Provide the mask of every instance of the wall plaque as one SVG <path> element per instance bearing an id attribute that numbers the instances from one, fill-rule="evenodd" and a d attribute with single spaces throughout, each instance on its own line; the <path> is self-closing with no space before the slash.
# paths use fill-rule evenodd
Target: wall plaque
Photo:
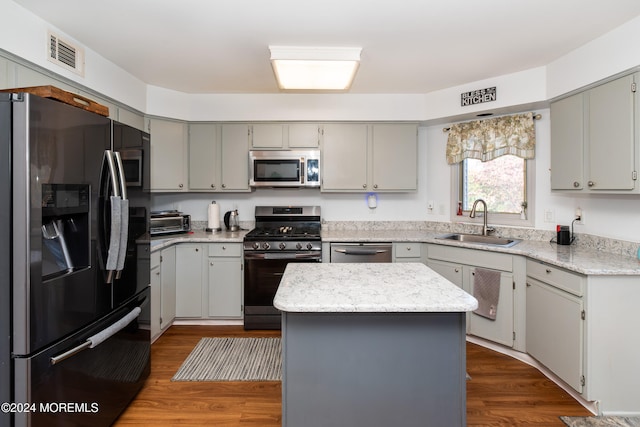
<path id="1" fill-rule="evenodd" d="M 468 106 L 482 103 L 487 102 L 496 101 L 497 98 L 496 93 L 496 87 L 492 87 L 463 93 L 461 95 L 461 106 Z"/>

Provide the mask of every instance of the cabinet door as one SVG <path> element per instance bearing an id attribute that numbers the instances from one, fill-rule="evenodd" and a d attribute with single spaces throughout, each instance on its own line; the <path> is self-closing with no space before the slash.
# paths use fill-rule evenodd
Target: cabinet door
<path id="1" fill-rule="evenodd" d="M 582 318 L 583 304 L 582 299 L 536 280 L 528 278 L 526 294 L 526 351 L 579 392 L 583 391 L 581 379 L 583 373 L 583 322 Z"/>
<path id="2" fill-rule="evenodd" d="M 321 126 L 317 124 L 301 123 L 288 124 L 288 146 L 291 148 L 317 148 L 319 145 Z"/>
<path id="3" fill-rule="evenodd" d="M 176 317 L 202 317 L 202 285 L 203 277 L 202 273 L 203 267 L 203 250 L 201 245 L 179 244 L 176 249 Z"/>
<path id="4" fill-rule="evenodd" d="M 160 328 L 164 329 L 172 324 L 176 314 L 176 253 L 175 246 L 162 250 L 160 267 L 161 271 L 161 293 L 160 316 Z"/>
<path id="5" fill-rule="evenodd" d="M 588 139 L 589 161 L 589 180 L 587 184 L 591 190 L 633 190 L 635 182 L 632 176 L 634 169 L 634 93 L 632 92 L 633 76 L 627 76 L 597 87 L 588 92 L 589 112 L 589 128 Z"/>
<path id="6" fill-rule="evenodd" d="M 209 258 L 209 316 L 215 317 L 238 318 L 242 316 L 242 290 L 243 286 L 242 263 L 240 258 L 217 258 Z"/>
<path id="7" fill-rule="evenodd" d="M 583 94 L 581 93 L 552 103 L 550 108 L 551 144 L 550 164 L 551 168 L 551 190 L 582 190 L 586 184 L 584 180 L 584 112 Z"/>
<path id="8" fill-rule="evenodd" d="M 463 267 L 460 265 L 446 262 L 429 260 L 427 263 L 428 267 L 432 269 L 439 274 L 456 285 L 461 288 L 463 287 Z"/>
<path id="9" fill-rule="evenodd" d="M 249 146 L 249 129 L 247 124 L 226 124 L 222 125 L 221 144 L 221 190 L 226 191 L 249 191 L 249 162 L 248 158 Z"/>
<path id="10" fill-rule="evenodd" d="M 151 305 L 151 317 L 150 321 L 151 337 L 152 342 L 160 335 L 161 327 L 161 315 L 160 311 L 161 297 L 161 270 L 159 265 L 150 270 L 150 283 Z"/>
<path id="11" fill-rule="evenodd" d="M 322 143 L 322 191 L 368 191 L 368 170 L 367 166 L 368 158 L 368 127 L 364 124 L 325 124 Z"/>
<path id="12" fill-rule="evenodd" d="M 514 338 L 513 335 L 514 330 L 513 323 L 513 273 L 502 272 L 500 275 L 500 290 L 496 315 L 496 319 L 492 320 L 474 313 L 470 311 L 468 319 L 468 332 L 473 335 L 493 341 L 504 345 L 508 347 L 513 347 Z M 474 280 L 473 280 L 475 268 L 464 267 L 468 274 L 468 292 L 473 295 L 474 291 Z"/>
<path id="13" fill-rule="evenodd" d="M 218 146 L 217 139 L 217 126 L 212 124 L 189 124 L 189 189 L 194 190 L 204 190 L 213 191 L 217 189 L 218 185 L 217 178 L 219 155 L 217 151 Z"/>
<path id="14" fill-rule="evenodd" d="M 417 126 L 412 124 L 375 124 L 372 128 L 372 183 L 374 191 L 394 190 L 399 191 L 409 191 L 417 189 L 417 166 L 418 162 L 417 143 Z"/>
<path id="15" fill-rule="evenodd" d="M 166 191 L 187 191 L 187 126 L 183 123 L 164 120 L 150 119 L 151 141 L 151 190 Z"/>
<path id="16" fill-rule="evenodd" d="M 251 127 L 251 145 L 254 149 L 271 148 L 283 148 L 284 144 L 284 130 L 285 126 L 281 124 L 253 124 Z"/>

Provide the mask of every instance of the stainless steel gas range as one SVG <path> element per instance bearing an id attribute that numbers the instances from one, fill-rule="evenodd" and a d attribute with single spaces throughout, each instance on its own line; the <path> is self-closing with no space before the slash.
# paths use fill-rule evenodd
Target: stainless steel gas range
<path id="1" fill-rule="evenodd" d="M 289 262 L 321 262 L 322 257 L 321 246 L 321 210 L 319 206 L 256 206 L 255 211 L 256 226 L 244 237 L 244 329 L 281 329 L 281 316 L 279 311 L 273 307 L 273 300 L 286 266 Z"/>

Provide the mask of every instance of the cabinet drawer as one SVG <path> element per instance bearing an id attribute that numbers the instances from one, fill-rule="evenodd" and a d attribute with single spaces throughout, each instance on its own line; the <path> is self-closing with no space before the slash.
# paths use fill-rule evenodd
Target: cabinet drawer
<path id="1" fill-rule="evenodd" d="M 493 269 L 503 271 L 513 271 L 513 255 L 503 254 L 487 251 L 463 248 L 441 245 L 430 245 L 428 249 L 428 255 L 429 259 L 434 259 L 456 263 Z"/>
<path id="2" fill-rule="evenodd" d="M 394 254 L 396 258 L 419 258 L 421 255 L 421 249 L 422 243 L 395 243 L 394 246 Z"/>
<path id="3" fill-rule="evenodd" d="M 242 245 L 238 243 L 218 243 L 214 244 L 209 244 L 209 257 L 240 257 L 242 254 Z"/>
<path id="4" fill-rule="evenodd" d="M 555 287 L 578 296 L 582 296 L 584 291 L 584 276 L 579 275 L 538 261 L 527 260 L 527 275 Z"/>
<path id="5" fill-rule="evenodd" d="M 161 251 L 155 251 L 150 254 L 150 268 L 152 269 L 159 266 L 160 265 L 161 257 Z"/>

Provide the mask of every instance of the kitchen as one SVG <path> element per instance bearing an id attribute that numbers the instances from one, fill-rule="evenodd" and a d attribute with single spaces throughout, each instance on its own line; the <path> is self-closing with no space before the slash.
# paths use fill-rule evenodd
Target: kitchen
<path id="1" fill-rule="evenodd" d="M 206 222 L 207 205 L 215 199 L 223 212 L 238 209 L 241 223 L 250 225 L 254 220 L 254 206 L 301 205 L 322 205 L 323 228 L 355 226 L 362 221 L 391 222 L 451 222 L 456 205 L 451 193 L 451 169 L 443 161 L 447 136 L 443 129 L 452 123 L 475 118 L 475 114 L 487 109 L 487 104 L 463 108 L 459 105 L 460 93 L 483 87 L 498 86 L 498 97 L 488 108 L 497 114 L 534 110 L 542 116 L 536 123 L 535 200 L 534 209 L 530 214 L 536 229 L 553 232 L 557 224 L 569 224 L 578 206 L 585 214 L 584 224 L 575 226 L 576 233 L 604 238 L 602 244 L 610 244 L 607 239 L 636 243 L 640 240 L 635 214 L 638 210 L 638 196 L 607 195 L 595 196 L 551 192 L 549 183 L 550 153 L 550 114 L 547 101 L 637 66 L 640 61 L 631 51 L 613 49 L 638 32 L 638 20 L 634 19 L 598 39 L 538 67 L 521 70 L 504 69 L 501 73 L 432 91 L 401 94 L 336 94 L 316 95 L 294 94 L 205 94 L 195 95 L 146 84 L 91 51 L 87 51 L 87 71 L 84 80 L 68 72 L 62 72 L 41 60 L 37 42 L 22 41 L 8 33 L 28 34 L 45 32 L 51 26 L 12 1 L 4 1 L 2 6 L 16 23 L 3 29 L 3 49 L 70 79 L 153 118 L 168 118 L 180 122 L 317 122 L 347 121 L 364 122 L 387 121 L 418 122 L 417 191 L 406 193 L 377 193 L 377 208 L 370 209 L 364 193 L 332 193 L 311 189 L 263 189 L 240 193 L 153 193 L 153 209 L 176 209 L 191 214 L 194 221 Z M 95 73 L 97 65 L 112 73 Z M 30 85 L 12 83 L 9 87 Z M 605 57 L 606 61 L 592 59 Z"/>

